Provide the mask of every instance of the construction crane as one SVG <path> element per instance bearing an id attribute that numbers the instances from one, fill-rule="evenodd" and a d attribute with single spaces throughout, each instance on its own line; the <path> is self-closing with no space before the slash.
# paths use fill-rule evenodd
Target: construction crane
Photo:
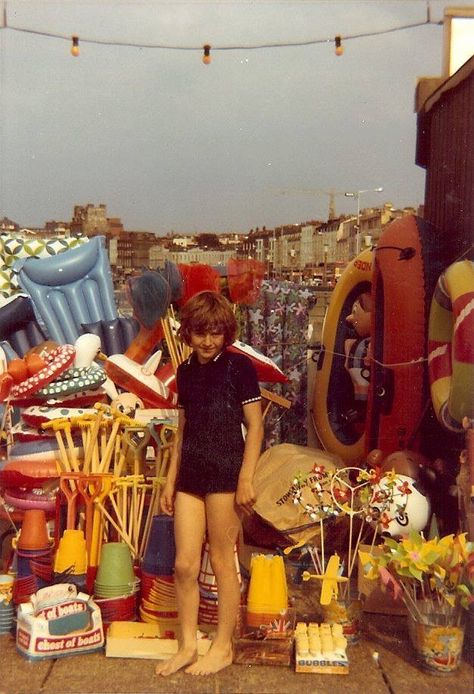
<path id="1" fill-rule="evenodd" d="M 279 194 L 286 195 L 295 194 L 299 194 L 315 196 L 321 196 L 323 195 L 328 196 L 329 200 L 328 209 L 328 220 L 332 220 L 337 217 L 335 200 L 336 196 L 344 196 L 346 192 L 336 190 L 332 188 L 327 190 L 323 189 L 289 188 L 287 189 L 279 189 Z"/>

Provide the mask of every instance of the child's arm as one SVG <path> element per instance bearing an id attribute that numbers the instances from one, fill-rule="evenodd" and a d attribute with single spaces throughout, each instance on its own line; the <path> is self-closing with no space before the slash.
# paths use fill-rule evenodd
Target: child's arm
<path id="1" fill-rule="evenodd" d="M 260 456 L 264 432 L 261 405 L 261 401 L 247 403 L 243 406 L 244 420 L 247 431 L 245 442 L 245 446 L 243 460 L 236 492 L 236 504 L 243 508 L 244 512 L 251 513 L 256 498 L 253 486 L 253 478 L 257 462 Z"/>
<path id="2" fill-rule="evenodd" d="M 185 421 L 185 417 L 184 410 L 180 408 L 178 411 L 178 425 L 174 440 L 170 459 L 170 463 L 165 484 L 160 497 L 160 506 L 162 511 L 167 515 L 173 515 L 174 509 L 175 486 L 180 463 L 183 433 Z"/>

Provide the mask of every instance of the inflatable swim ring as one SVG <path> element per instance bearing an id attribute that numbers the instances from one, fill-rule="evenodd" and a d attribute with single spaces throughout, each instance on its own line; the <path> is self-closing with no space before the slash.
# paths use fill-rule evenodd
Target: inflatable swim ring
<path id="1" fill-rule="evenodd" d="M 3 495 L 5 501 L 20 510 L 26 510 L 31 508 L 36 509 L 41 509 L 47 512 L 54 512 L 56 501 L 56 491 L 48 492 L 36 486 L 29 490 L 23 489 L 5 489 Z"/>
<path id="2" fill-rule="evenodd" d="M 33 406 L 66 407 L 69 405 L 80 408 L 86 408 L 91 407 L 98 402 L 108 402 L 109 398 L 101 386 L 94 390 L 90 390 L 82 391 L 68 395 L 56 397 L 50 397 L 47 399 L 36 397 L 34 393 L 31 397 L 15 399 L 15 406 L 22 408 L 28 408 Z"/>
<path id="3" fill-rule="evenodd" d="M 97 412 L 96 408 L 90 408 L 44 407 L 30 406 L 22 412 L 22 420 L 32 427 L 41 427 L 42 424 L 57 419 L 67 418 L 71 420 L 71 425 L 74 426 L 74 419 L 87 416 L 96 418 Z M 51 430 L 45 430 L 45 434 Z M 54 436 L 53 431 L 50 435 Z"/>
<path id="4" fill-rule="evenodd" d="M 34 459 L 36 458 L 41 459 L 49 458 L 54 459 L 59 457 L 58 446 L 56 439 L 46 435 L 43 440 L 32 442 L 17 443 L 12 446 L 9 451 L 9 459 L 11 460 L 27 458 Z"/>
<path id="5" fill-rule="evenodd" d="M 351 415 L 354 405 L 354 390 L 352 381 L 345 365 L 344 343 L 351 330 L 345 319 L 350 313 L 355 299 L 363 292 L 369 291 L 372 277 L 372 251 L 368 248 L 350 262 L 337 283 L 330 300 L 323 326 L 321 341 L 322 346 L 319 354 L 314 386 L 313 409 L 313 422 L 318 438 L 325 449 L 339 456 L 344 460 L 354 462 L 361 460 L 364 454 L 364 435 L 353 426 Z"/>
<path id="6" fill-rule="evenodd" d="M 432 403 L 438 420 L 448 431 L 463 432 L 462 418 L 474 417 L 474 261 L 464 260 L 451 264 L 439 278 L 432 300 L 429 321 L 428 364 Z"/>
<path id="7" fill-rule="evenodd" d="M 59 346 L 49 354 L 49 363 L 42 369 L 19 384 L 12 387 L 10 393 L 12 399 L 19 399 L 24 398 L 36 392 L 47 385 L 57 377 L 72 364 L 75 356 L 75 348 L 71 345 L 68 344 Z"/>
<path id="8" fill-rule="evenodd" d="M 38 397 L 49 399 L 47 398 L 69 395 L 88 389 L 91 390 L 99 387 L 107 378 L 106 374 L 102 368 L 98 367 L 75 367 L 66 370 L 56 379 L 44 387 L 38 390 L 35 394 Z"/>
<path id="9" fill-rule="evenodd" d="M 60 468 L 55 459 L 40 460 L 22 459 L 6 461 L 4 466 L 0 470 L 0 487 L 5 488 L 13 488 L 17 487 L 28 488 L 34 488 L 49 480 L 59 478 L 60 472 Z"/>

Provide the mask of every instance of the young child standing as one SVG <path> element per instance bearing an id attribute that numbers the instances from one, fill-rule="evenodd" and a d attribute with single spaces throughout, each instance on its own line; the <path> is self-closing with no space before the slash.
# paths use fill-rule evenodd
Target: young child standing
<path id="1" fill-rule="evenodd" d="M 161 509 L 165 514 L 174 515 L 176 553 L 175 568 L 175 585 L 181 629 L 178 652 L 169 660 L 159 664 L 156 673 L 165 677 L 184 667 L 189 674 L 202 675 L 214 673 L 231 664 L 233 659 L 232 640 L 240 603 L 240 589 L 235 565 L 234 550 L 240 527 L 240 512 L 251 513 L 255 498 L 252 480 L 263 440 L 263 429 L 260 391 L 255 370 L 249 358 L 226 349 L 236 338 L 237 326 L 232 307 L 222 295 L 205 290 L 191 298 L 181 310 L 180 338 L 193 349 L 191 356 L 177 368 L 179 419 L 168 475 L 160 500 Z M 199 602 L 198 576 L 200 571 L 202 543 L 207 530 L 210 560 L 217 581 L 218 601 L 218 626 L 209 652 L 198 661 L 196 640 Z M 242 423 L 246 428 L 245 440 L 242 431 Z"/>

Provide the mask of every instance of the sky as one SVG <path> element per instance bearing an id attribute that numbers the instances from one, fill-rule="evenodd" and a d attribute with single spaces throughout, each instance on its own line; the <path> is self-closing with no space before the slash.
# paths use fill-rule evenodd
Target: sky
<path id="1" fill-rule="evenodd" d="M 7 28 L 0 29 L 0 213 L 24 226 L 42 226 L 48 220 L 71 220 L 74 205 L 105 203 L 109 217 L 120 217 L 126 229 L 159 233 L 236 232 L 328 218 L 328 191 L 334 189 L 337 214 L 356 212 L 356 201 L 343 193 L 384 187 L 382 193 L 361 193 L 361 207 L 391 202 L 396 208 L 423 203 L 425 172 L 415 164 L 416 120 L 414 97 L 418 77 L 442 75 L 443 29 L 438 23 L 448 2 L 430 1 L 431 24 L 385 34 L 351 39 L 343 38 L 426 21 L 428 4 L 422 0 L 347 0 L 283 2 L 277 0 L 186 2 L 100 0 L 6 1 Z M 254 49 L 261 45 L 321 41 L 313 45 Z M 69 37 L 79 35 L 80 57 L 71 57 Z M 202 64 L 202 45 L 211 44 L 211 65 Z M 341 34 L 345 54 L 336 57 L 333 38 Z M 127 42 L 143 46 L 107 45 Z M 470 5 L 458 0 L 453 5 Z"/>

